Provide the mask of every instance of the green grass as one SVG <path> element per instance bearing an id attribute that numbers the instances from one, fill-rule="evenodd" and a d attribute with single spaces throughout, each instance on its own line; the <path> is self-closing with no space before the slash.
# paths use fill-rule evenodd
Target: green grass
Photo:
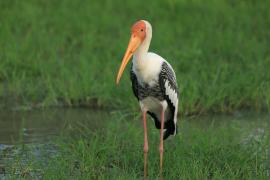
<path id="1" fill-rule="evenodd" d="M 164 170 L 164 179 L 265 179 L 269 179 L 270 162 L 269 151 L 270 144 L 269 131 L 260 123 L 250 122 L 232 121 L 215 125 L 215 122 L 211 122 L 203 128 L 199 126 L 197 122 L 183 120 L 181 124 L 180 134 L 175 137 L 165 141 Z M 43 179 L 142 179 L 143 175 L 143 128 L 139 125 L 137 117 L 120 116 L 118 114 L 111 117 L 109 123 L 103 129 L 96 132 L 89 130 L 86 125 L 73 127 L 77 135 L 72 138 L 65 136 L 61 137 L 57 144 L 57 152 L 51 154 L 50 156 L 42 155 L 36 158 L 28 151 L 26 158 L 20 154 L 13 161 L 7 171 L 7 177 L 15 179 L 19 177 L 30 178 L 39 177 Z M 149 129 L 149 179 L 157 179 L 159 171 L 159 154 L 158 150 L 159 138 L 159 132 L 153 128 L 153 123 L 149 121 L 148 125 Z M 41 156 L 45 161 L 40 160 Z"/>
<path id="2" fill-rule="evenodd" d="M 82 106 L 137 108 L 137 103 L 132 93 L 127 70 L 118 88 L 115 84 L 116 73 L 118 69 L 130 35 L 130 26 L 139 19 L 148 19 L 153 25 L 153 39 L 150 49 L 167 59 L 173 66 L 176 72 L 181 93 L 181 113 L 188 113 L 212 111 L 217 112 L 227 112 L 242 108 L 250 108 L 258 110 L 270 110 L 270 56 L 269 51 L 270 43 L 270 13 L 269 9 L 270 1 L 260 1 L 246 0 L 236 1 L 222 0 L 218 1 L 212 0 L 205 1 L 201 0 L 171 0 L 161 1 L 154 0 L 146 1 L 77 1 L 69 0 L 63 1 L 43 0 L 37 1 L 31 0 L 25 1 L 12 0 L 0 2 L 0 96 L 2 106 L 53 106 L 57 105 Z"/>

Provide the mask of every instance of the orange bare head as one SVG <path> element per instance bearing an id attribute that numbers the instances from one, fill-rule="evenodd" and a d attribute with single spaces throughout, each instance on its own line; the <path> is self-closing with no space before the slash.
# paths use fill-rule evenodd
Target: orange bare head
<path id="1" fill-rule="evenodd" d="M 139 20 L 141 21 L 136 21 L 138 22 L 134 23 L 131 29 L 131 32 L 133 36 L 136 36 L 140 38 L 141 39 L 141 43 L 145 38 L 146 34 L 146 25 L 144 21 L 143 20 Z"/>
<path id="2" fill-rule="evenodd" d="M 118 72 L 117 78 L 116 81 L 117 85 L 119 83 L 120 79 L 125 68 L 127 64 L 131 58 L 134 53 L 144 40 L 146 36 L 146 25 L 145 21 L 141 20 L 139 21 L 138 21 L 134 24 L 133 25 L 131 29 L 131 35 L 129 43 L 127 49 L 123 58 L 122 63 Z"/>

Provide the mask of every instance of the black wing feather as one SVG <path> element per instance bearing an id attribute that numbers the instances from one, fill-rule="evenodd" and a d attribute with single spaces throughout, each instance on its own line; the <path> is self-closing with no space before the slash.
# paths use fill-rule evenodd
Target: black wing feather
<path id="1" fill-rule="evenodd" d="M 173 103 L 173 101 L 174 100 L 170 99 L 169 95 L 166 94 L 166 90 L 165 83 L 168 82 L 168 85 L 177 93 L 177 99 L 179 95 L 176 78 L 174 73 L 170 66 L 165 62 L 162 65 L 161 71 L 159 77 L 159 84 L 164 97 L 168 104 L 168 108 L 169 108 L 171 112 L 171 116 L 165 124 L 166 130 L 163 139 L 165 139 L 170 135 L 174 134 L 175 131 L 175 129 L 177 134 L 177 126 L 174 122 L 174 118 L 175 108 L 176 108 Z"/>

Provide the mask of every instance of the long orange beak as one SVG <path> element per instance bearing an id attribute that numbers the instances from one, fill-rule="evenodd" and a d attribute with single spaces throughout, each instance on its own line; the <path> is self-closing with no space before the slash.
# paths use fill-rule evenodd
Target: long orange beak
<path id="1" fill-rule="evenodd" d="M 122 61 L 122 63 L 118 72 L 117 78 L 116 80 L 116 84 L 118 84 L 125 68 L 126 66 L 133 54 L 139 46 L 141 43 L 141 39 L 137 36 L 134 34 L 132 34 L 126 51 Z"/>

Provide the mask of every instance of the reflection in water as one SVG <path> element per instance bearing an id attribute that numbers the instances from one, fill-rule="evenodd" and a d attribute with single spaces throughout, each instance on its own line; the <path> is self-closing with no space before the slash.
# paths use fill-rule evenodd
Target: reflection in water
<path id="1" fill-rule="evenodd" d="M 8 145 L 20 143 L 33 143 L 37 142 L 41 143 L 46 142 L 56 136 L 60 134 L 61 132 L 66 131 L 79 123 L 82 124 L 87 124 L 89 129 L 94 129 L 103 125 L 101 122 L 107 118 L 110 113 L 103 111 L 94 111 L 86 109 L 47 109 L 45 110 L 21 111 L 0 111 L 0 149 L 4 147 L 4 145 Z"/>

